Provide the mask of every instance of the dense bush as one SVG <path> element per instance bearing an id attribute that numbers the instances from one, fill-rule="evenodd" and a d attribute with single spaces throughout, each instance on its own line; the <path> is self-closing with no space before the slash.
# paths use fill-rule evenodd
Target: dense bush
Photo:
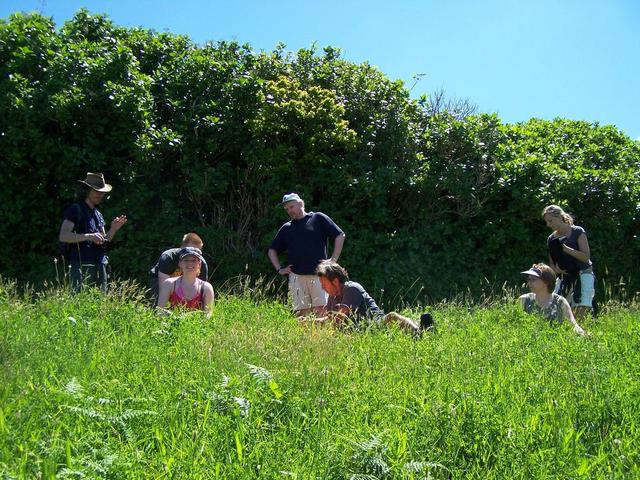
<path id="1" fill-rule="evenodd" d="M 424 102 L 412 100 L 402 82 L 393 82 L 368 64 L 357 65 L 341 59 L 337 49 L 255 52 L 249 46 L 226 42 L 196 45 L 186 37 L 118 27 L 106 18 L 81 11 L 60 29 L 44 16 L 15 14 L 0 24 L 0 157 L 3 173 L 0 183 L 0 270 L 5 275 L 35 282 L 53 278 L 61 209 L 72 199 L 76 181 L 88 171 L 103 171 L 115 189 L 101 209 L 109 219 L 122 212 L 130 217 L 111 255 L 116 275 L 143 280 L 160 251 L 177 243 L 182 234 L 193 229 L 203 236 L 215 283 L 238 274 L 273 274 L 264 252 L 279 225 L 287 219 L 277 202 L 285 191 L 298 191 L 306 200 L 308 210 L 323 210 L 348 233 L 342 261 L 354 277 L 375 291 L 384 289 L 387 302 L 448 296 L 465 289 L 478 293 L 487 282 L 518 281 L 518 271 L 544 257 L 547 231 L 539 216 L 543 205 L 554 202 L 568 207 L 589 233 L 598 277 L 613 286 L 623 276 L 628 290 L 638 290 L 640 247 L 638 233 L 640 146 L 613 127 L 559 119 L 505 126 L 495 115 L 474 115 L 463 119 L 444 113 L 433 115 Z"/>

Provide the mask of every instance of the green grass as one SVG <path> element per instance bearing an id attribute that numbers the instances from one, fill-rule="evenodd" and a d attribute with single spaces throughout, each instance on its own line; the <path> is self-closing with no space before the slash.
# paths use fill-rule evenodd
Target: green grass
<path id="1" fill-rule="evenodd" d="M 245 296 L 220 296 L 210 320 L 197 313 L 161 318 L 138 302 L 127 300 L 131 292 L 124 287 L 108 296 L 91 291 L 74 297 L 55 290 L 33 298 L 21 298 L 4 282 L 0 286 L 0 478 L 226 478 L 640 478 L 640 329 L 637 310 L 614 309 L 584 324 L 592 334 L 588 339 L 575 335 L 567 325 L 554 329 L 540 319 L 523 314 L 514 303 L 471 308 L 460 305 L 441 305 L 434 310 L 439 330 L 417 341 L 395 329 L 352 333 L 301 329 L 285 306 Z"/>

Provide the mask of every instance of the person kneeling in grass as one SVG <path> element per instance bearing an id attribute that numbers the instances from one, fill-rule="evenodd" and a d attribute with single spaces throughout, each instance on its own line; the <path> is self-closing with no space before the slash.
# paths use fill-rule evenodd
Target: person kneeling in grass
<path id="1" fill-rule="evenodd" d="M 214 293 L 211 283 L 198 278 L 203 261 L 204 261 L 198 249 L 185 247 L 180 252 L 178 265 L 182 273 L 180 276 L 168 278 L 161 284 L 158 299 L 158 309 L 162 312 L 168 312 L 164 307 L 175 308 L 180 307 L 195 310 L 202 310 L 210 314 L 214 298 Z"/>
<path id="2" fill-rule="evenodd" d="M 421 316 L 420 324 L 409 318 L 394 312 L 386 314 L 378 307 L 375 301 L 364 289 L 360 284 L 349 280 L 347 271 L 337 263 L 327 259 L 319 264 L 316 271 L 323 289 L 329 296 L 327 307 L 328 316 L 312 319 L 313 323 L 329 323 L 338 328 L 347 327 L 350 323 L 359 326 L 366 322 L 366 324 L 396 324 L 403 330 L 418 336 L 425 330 L 433 330 L 433 320 L 431 315 L 426 313 Z"/>
<path id="3" fill-rule="evenodd" d="M 527 276 L 527 282 L 531 292 L 520 296 L 519 299 L 526 313 L 536 313 L 541 315 L 549 320 L 553 323 L 561 323 L 566 319 L 572 324 L 575 332 L 581 335 L 587 334 L 578 324 L 575 319 L 568 301 L 563 297 L 553 292 L 556 284 L 556 275 L 551 267 L 543 263 L 539 263 L 533 265 L 530 269 L 521 273 Z"/>

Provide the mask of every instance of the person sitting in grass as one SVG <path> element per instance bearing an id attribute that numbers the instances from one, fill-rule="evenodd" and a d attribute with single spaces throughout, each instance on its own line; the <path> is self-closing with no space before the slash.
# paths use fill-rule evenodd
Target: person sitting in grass
<path id="1" fill-rule="evenodd" d="M 572 324 L 575 332 L 581 335 L 585 335 L 585 331 L 579 326 L 575 319 L 568 301 L 563 297 L 555 293 L 554 290 L 556 283 L 556 275 L 551 267 L 543 263 L 539 263 L 533 265 L 530 269 L 521 273 L 527 276 L 527 282 L 531 292 L 520 296 L 519 299 L 526 313 L 537 313 L 548 319 L 553 323 L 561 323 L 566 319 Z"/>
<path id="2" fill-rule="evenodd" d="M 180 307 L 195 310 L 202 310 L 210 314 L 214 299 L 214 292 L 211 284 L 199 278 L 201 267 L 204 261 L 198 249 L 189 247 L 185 247 L 180 251 L 179 260 L 179 266 L 182 273 L 180 276 L 167 278 L 160 286 L 158 301 L 158 307 L 162 312 L 166 312 L 166 307 L 173 308 Z"/>
<path id="3" fill-rule="evenodd" d="M 421 316 L 420 323 L 395 312 L 385 314 L 378 306 L 374 300 L 359 283 L 349 280 L 347 271 L 337 263 L 327 259 L 319 264 L 316 271 L 323 289 L 329 296 L 327 306 L 328 316 L 309 319 L 315 323 L 330 323 L 339 329 L 351 325 L 357 326 L 378 324 L 382 323 L 386 325 L 395 324 L 401 329 L 418 336 L 425 330 L 432 330 L 434 326 L 432 316 L 426 313 Z"/>

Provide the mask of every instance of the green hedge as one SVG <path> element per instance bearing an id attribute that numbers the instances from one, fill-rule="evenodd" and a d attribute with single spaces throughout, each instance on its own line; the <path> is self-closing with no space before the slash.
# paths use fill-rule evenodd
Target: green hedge
<path id="1" fill-rule="evenodd" d="M 613 127 L 560 119 L 507 125 L 494 115 L 476 115 L 460 120 L 446 114 L 430 115 L 423 102 L 412 100 L 402 82 L 393 82 L 371 65 L 346 62 L 337 49 L 255 52 L 247 45 L 226 42 L 198 45 L 183 36 L 119 27 L 106 18 L 83 10 L 59 29 L 45 16 L 16 14 L 0 23 L 0 160 L 4 172 L 0 180 L 0 269 L 3 275 L 37 283 L 55 278 L 54 257 L 58 254 L 57 235 L 63 206 L 72 200 L 76 182 L 87 171 L 102 171 L 115 188 L 101 209 L 108 219 L 125 212 L 131 220 L 118 236 L 118 248 L 111 253 L 114 275 L 142 280 L 162 249 L 176 245 L 184 232 L 194 230 L 204 237 L 215 284 L 237 274 L 273 275 L 265 252 L 279 225 L 287 219 L 277 201 L 285 191 L 299 191 L 309 209 L 327 212 L 348 234 L 342 261 L 353 276 L 390 303 L 441 298 L 466 290 L 478 295 L 489 284 L 518 281 L 518 271 L 546 257 L 546 228 L 539 213 L 549 202 L 565 205 L 588 231 L 598 277 L 612 287 L 623 277 L 627 293 L 639 290 L 640 146 Z"/>

